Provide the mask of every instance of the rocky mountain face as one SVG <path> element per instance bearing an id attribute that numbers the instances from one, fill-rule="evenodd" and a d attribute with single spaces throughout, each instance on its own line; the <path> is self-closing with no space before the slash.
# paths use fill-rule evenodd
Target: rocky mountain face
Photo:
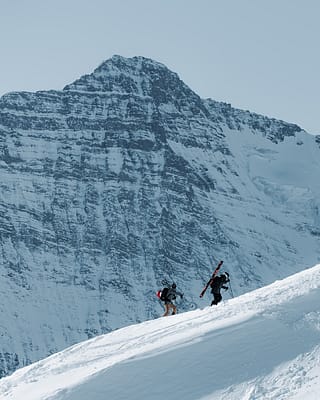
<path id="1" fill-rule="evenodd" d="M 95 70 L 59 91 L 50 91 L 10 93 L 0 98 L 0 272 L 1 318 L 0 375 L 4 376 L 18 368 L 80 341 L 131 323 L 158 317 L 163 312 L 155 294 L 163 278 L 175 281 L 185 297 L 178 305 L 179 311 L 210 304 L 210 295 L 201 300 L 198 295 L 217 261 L 221 259 L 232 278 L 232 287 L 235 295 L 257 288 L 318 263 L 320 258 L 320 137 L 311 136 L 296 125 L 235 109 L 227 104 L 202 99 L 162 64 L 142 57 L 126 58 L 114 56 Z"/>

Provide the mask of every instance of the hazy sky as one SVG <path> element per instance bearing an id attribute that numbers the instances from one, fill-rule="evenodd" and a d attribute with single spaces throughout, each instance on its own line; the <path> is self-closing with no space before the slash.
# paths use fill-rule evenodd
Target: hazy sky
<path id="1" fill-rule="evenodd" d="M 311 133 L 320 133 L 320 0 L 0 0 L 0 95 L 10 91 L 60 89 L 84 74 L 92 72 L 100 63 L 116 54 L 128 57 L 140 55 L 162 62 L 169 68 L 179 74 L 180 78 L 202 97 L 230 103 L 235 107 L 249 110 L 297 124 Z"/>

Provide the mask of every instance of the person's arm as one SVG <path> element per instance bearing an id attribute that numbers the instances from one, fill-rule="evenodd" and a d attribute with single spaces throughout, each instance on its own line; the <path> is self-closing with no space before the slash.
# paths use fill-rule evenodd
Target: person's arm
<path id="1" fill-rule="evenodd" d="M 167 299 L 170 301 L 172 301 L 172 299 L 174 295 L 173 291 L 170 287 L 167 293 Z"/>

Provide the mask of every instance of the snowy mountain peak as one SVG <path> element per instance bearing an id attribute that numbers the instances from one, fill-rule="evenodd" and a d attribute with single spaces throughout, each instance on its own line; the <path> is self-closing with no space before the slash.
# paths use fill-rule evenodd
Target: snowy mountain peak
<path id="1" fill-rule="evenodd" d="M 64 88 L 65 91 L 86 91 L 91 92 L 114 93 L 130 95 L 149 96 L 158 99 L 159 102 L 165 102 L 174 96 L 176 97 L 183 92 L 185 97 L 190 95 L 196 96 L 179 78 L 177 74 L 169 70 L 165 65 L 147 58 L 139 57 L 127 58 L 115 55 L 95 69 L 93 73 L 82 77 Z"/>
<path id="2" fill-rule="evenodd" d="M 320 388 L 320 315 L 318 306 L 320 301 L 320 264 L 284 280 L 220 304 L 216 307 L 207 307 L 182 314 L 130 326 L 76 345 L 41 361 L 17 371 L 11 376 L 0 380 L 0 400 L 70 400 L 139 399 L 159 400 L 163 399 L 208 400 L 318 400 Z"/>
<path id="3" fill-rule="evenodd" d="M 99 66 L 94 71 L 108 71 L 117 69 L 120 71 L 124 71 L 126 70 L 131 73 L 135 71 L 139 76 L 143 72 L 148 70 L 151 71 L 162 71 L 171 75 L 179 76 L 167 68 L 167 66 L 157 61 L 141 56 L 135 56 L 131 58 L 127 58 L 119 55 L 114 55 L 109 59 L 105 61 Z"/>

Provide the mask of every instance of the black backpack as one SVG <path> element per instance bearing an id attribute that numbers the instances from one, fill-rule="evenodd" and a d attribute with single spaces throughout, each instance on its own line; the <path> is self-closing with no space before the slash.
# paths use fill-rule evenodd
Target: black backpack
<path id="1" fill-rule="evenodd" d="M 166 287 L 162 289 L 161 293 L 160 300 L 164 301 L 167 300 L 167 296 L 168 292 L 169 289 Z"/>
<path id="2" fill-rule="evenodd" d="M 212 290 L 216 290 L 220 288 L 220 286 L 221 278 L 219 276 L 215 276 L 211 281 L 210 286 Z"/>

